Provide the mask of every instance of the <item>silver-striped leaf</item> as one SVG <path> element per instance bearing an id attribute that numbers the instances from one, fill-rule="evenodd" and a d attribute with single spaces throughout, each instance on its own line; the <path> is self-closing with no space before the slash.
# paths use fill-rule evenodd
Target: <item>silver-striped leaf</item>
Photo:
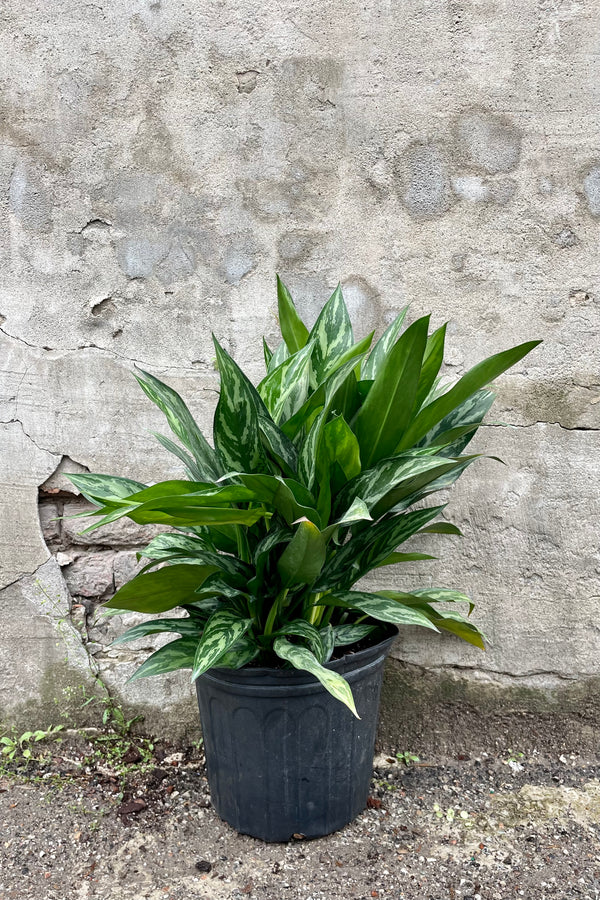
<path id="1" fill-rule="evenodd" d="M 311 651 L 303 647 L 291 643 L 283 637 L 279 637 L 274 640 L 273 649 L 280 658 L 288 662 L 296 669 L 307 671 L 318 679 L 326 690 L 335 698 L 345 704 L 354 715 L 359 718 L 350 686 L 346 680 L 336 672 L 321 665 Z"/>
<path id="2" fill-rule="evenodd" d="M 201 630 L 198 623 L 187 617 L 183 618 L 170 618 L 156 619 L 146 622 L 141 623 L 126 630 L 125 632 L 112 642 L 111 647 L 136 640 L 140 638 L 159 633 L 177 633 L 182 636 L 195 638 L 197 642 L 200 638 Z"/>
<path id="3" fill-rule="evenodd" d="M 405 306 L 392 323 L 388 327 L 374 346 L 369 356 L 363 363 L 361 370 L 361 380 L 373 381 L 383 365 L 390 350 L 395 343 L 399 335 L 409 306 Z"/>
<path id="4" fill-rule="evenodd" d="M 382 595 L 358 591 L 333 591 L 319 600 L 319 605 L 338 605 L 351 609 L 356 609 L 379 621 L 400 625 L 418 625 L 436 631 L 438 630 L 428 617 L 418 609 L 407 606 L 398 601 Z"/>
<path id="5" fill-rule="evenodd" d="M 192 681 L 217 664 L 219 659 L 247 632 L 252 623 L 251 619 L 242 617 L 229 609 L 218 609 L 208 620 L 197 648 L 192 673 Z"/>
<path id="6" fill-rule="evenodd" d="M 335 646 L 345 646 L 357 643 L 376 630 L 377 626 L 363 623 L 356 624 L 345 624 L 339 625 L 333 628 L 334 640 Z"/>
<path id="7" fill-rule="evenodd" d="M 353 345 L 353 338 L 352 327 L 340 285 L 339 284 L 321 311 L 309 335 L 309 340 L 314 343 L 314 350 L 312 358 L 313 384 L 318 385 L 323 379 L 330 363 Z"/>
<path id="8" fill-rule="evenodd" d="M 179 669 L 192 667 L 198 642 L 196 638 L 183 637 L 169 643 L 157 650 L 134 672 L 129 681 L 137 680 L 137 679 L 171 672 Z"/>
<path id="9" fill-rule="evenodd" d="M 248 471 L 268 471 L 260 438 L 257 397 L 256 391 L 240 368 L 214 338 L 218 366 L 221 378 L 219 400 L 215 411 L 213 429 L 215 446 L 227 470 Z"/>
<path id="10" fill-rule="evenodd" d="M 194 458 L 202 478 L 209 480 L 216 480 L 223 473 L 214 449 L 207 442 L 185 403 L 178 393 L 154 376 L 140 369 L 135 369 L 134 374 L 136 379 L 146 394 L 158 407 L 166 417 L 170 428 L 183 444 L 190 452 Z"/>

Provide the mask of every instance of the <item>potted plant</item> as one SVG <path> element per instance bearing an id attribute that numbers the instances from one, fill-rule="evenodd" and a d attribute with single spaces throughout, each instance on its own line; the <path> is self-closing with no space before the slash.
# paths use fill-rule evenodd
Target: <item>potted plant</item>
<path id="1" fill-rule="evenodd" d="M 286 840 L 296 833 L 312 838 L 340 828 L 364 809 L 369 786 L 383 662 L 399 626 L 412 625 L 447 631 L 483 649 L 482 635 L 468 617 L 474 604 L 459 590 L 410 587 L 398 572 L 398 590 L 367 590 L 357 582 L 374 569 L 433 557 L 399 549 L 411 536 L 424 533 L 459 534 L 458 528 L 439 517 L 445 505 L 422 501 L 451 485 L 479 455 L 463 453 L 494 400 L 489 383 L 532 350 L 539 341 L 525 343 L 484 360 L 451 385 L 440 379 L 446 325 L 429 334 L 429 317 L 420 318 L 403 331 L 405 308 L 374 345 L 373 333 L 356 342 L 339 285 L 309 331 L 302 321 L 283 282 L 276 280 L 282 342 L 273 353 L 263 341 L 266 375 L 256 388 L 215 339 L 220 391 L 213 427 L 214 447 L 208 443 L 179 394 L 152 375 L 138 370 L 135 376 L 150 399 L 162 410 L 178 442 L 158 434 L 159 442 L 182 461 L 188 478 L 147 485 L 121 477 L 93 474 L 69 476 L 84 496 L 95 505 L 93 530 L 126 515 L 135 522 L 170 526 L 140 553 L 148 564 L 105 605 L 112 610 L 138 611 L 154 617 L 124 632 L 119 643 L 166 631 L 178 636 L 152 654 L 132 676 L 138 678 L 189 667 L 197 687 L 213 803 L 218 813 L 238 830 L 268 840 Z M 470 604 L 466 616 L 455 609 L 461 603 Z M 179 609 L 178 616 L 155 617 Z"/>

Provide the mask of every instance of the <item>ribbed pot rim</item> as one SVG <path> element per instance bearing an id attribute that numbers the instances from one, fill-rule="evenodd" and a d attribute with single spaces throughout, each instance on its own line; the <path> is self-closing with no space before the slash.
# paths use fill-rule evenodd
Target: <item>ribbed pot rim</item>
<path id="1" fill-rule="evenodd" d="M 291 669 L 268 667 L 245 667 L 237 670 L 216 667 L 211 669 L 199 678 L 198 682 L 204 679 L 243 685 L 258 684 L 311 684 L 318 683 L 316 678 L 308 672 Z M 343 673 L 350 673 L 367 665 L 372 661 L 384 658 L 388 653 L 394 640 L 398 634 L 398 628 L 394 625 L 389 625 L 389 634 L 376 644 L 354 653 L 347 653 L 340 659 L 329 662 L 324 667 Z"/>

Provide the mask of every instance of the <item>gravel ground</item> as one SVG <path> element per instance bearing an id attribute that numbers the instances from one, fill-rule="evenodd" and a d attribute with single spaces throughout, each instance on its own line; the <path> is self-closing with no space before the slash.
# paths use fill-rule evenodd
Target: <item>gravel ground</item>
<path id="1" fill-rule="evenodd" d="M 468 758 L 422 761 L 406 766 L 390 754 L 377 757 L 369 805 L 358 819 L 340 832 L 319 840 L 269 844 L 237 834 L 217 817 L 211 806 L 203 760 L 199 748 L 177 753 L 165 745 L 120 744 L 119 762 L 93 751 L 96 744 L 80 739 L 52 745 L 52 757 L 0 776 L 0 900 L 107 898 L 250 900 L 388 900 L 506 900 L 510 898 L 600 898 L 600 758 L 522 756 L 511 751 Z"/>

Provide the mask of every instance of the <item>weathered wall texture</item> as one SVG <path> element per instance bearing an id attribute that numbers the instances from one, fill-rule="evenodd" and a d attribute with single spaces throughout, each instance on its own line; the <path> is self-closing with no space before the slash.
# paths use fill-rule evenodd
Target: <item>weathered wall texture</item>
<path id="1" fill-rule="evenodd" d="M 481 357 L 523 340 L 542 336 L 546 342 L 502 381 L 492 421 L 512 426 L 483 428 L 478 446 L 498 452 L 508 465 L 481 461 L 455 490 L 448 515 L 467 532 L 460 545 L 439 541 L 440 562 L 413 575 L 425 583 L 464 587 L 478 602 L 478 620 L 491 639 L 486 656 L 450 639 L 404 633 L 395 657 L 453 680 L 548 689 L 600 675 L 599 631 L 600 289 L 597 254 L 600 231 L 600 80 L 598 32 L 600 0 L 356 2 L 144 0 L 122 3 L 5 1 L 0 12 L 0 229 L 1 431 L 0 718 L 16 718 L 58 695 L 64 684 L 93 684 L 96 672 L 127 701 L 145 704 L 154 725 L 168 731 L 194 714 L 186 676 L 121 687 L 143 650 L 108 651 L 111 624 L 95 623 L 92 606 L 134 570 L 140 529 L 120 527 L 89 540 L 78 536 L 73 522 L 53 523 L 53 516 L 80 504 L 56 469 L 108 471 L 149 481 L 178 473 L 148 432 L 165 426 L 130 374 L 134 361 L 163 377 L 184 394 L 203 425 L 209 429 L 216 387 L 210 332 L 214 330 L 254 378 L 259 378 L 258 336 L 275 337 L 274 271 L 282 273 L 308 320 L 341 278 L 358 333 L 385 326 L 400 306 L 411 300 L 413 318 L 431 310 L 435 326 L 449 319 L 449 373 L 458 374 Z"/>

